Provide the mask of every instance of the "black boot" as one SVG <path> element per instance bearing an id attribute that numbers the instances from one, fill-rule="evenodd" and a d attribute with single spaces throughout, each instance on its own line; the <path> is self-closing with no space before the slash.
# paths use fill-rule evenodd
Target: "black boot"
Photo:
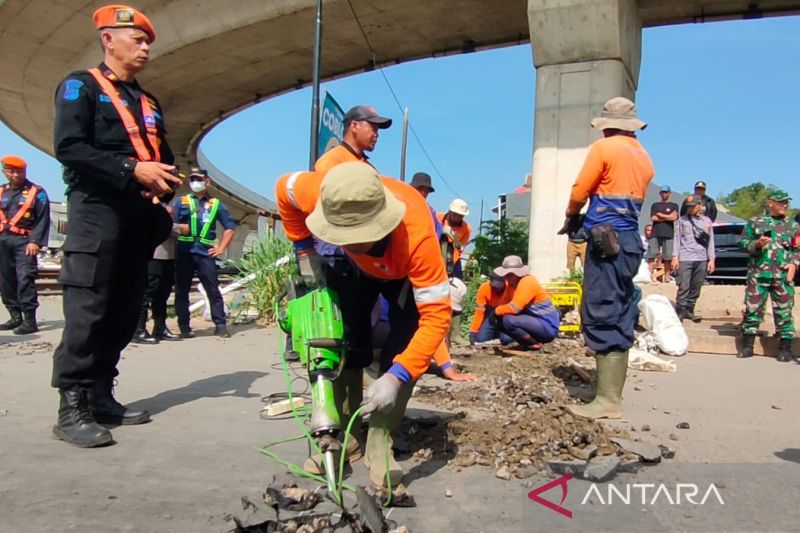
<path id="1" fill-rule="evenodd" d="M 216 325 L 215 328 L 215 335 L 221 338 L 230 338 L 231 336 L 227 329 L 226 325 Z"/>
<path id="2" fill-rule="evenodd" d="M 792 339 L 780 338 L 779 351 L 777 358 L 778 362 L 791 362 L 792 360 L 791 349 Z"/>
<path id="3" fill-rule="evenodd" d="M 153 337 L 160 341 L 163 340 L 172 341 L 179 340 L 180 336 L 175 334 L 169 330 L 164 320 L 158 320 L 154 319 L 153 333 Z"/>
<path id="4" fill-rule="evenodd" d="M 21 311 L 16 310 L 9 310 L 9 314 L 10 316 L 9 320 L 4 323 L 0 324 L 0 330 L 12 330 L 16 328 L 22 324 L 23 320 Z"/>
<path id="5" fill-rule="evenodd" d="M 699 323 L 702 321 L 702 317 L 694 313 L 694 309 L 690 307 L 685 313 L 685 318 L 690 320 L 695 323 Z"/>
<path id="6" fill-rule="evenodd" d="M 56 438 L 77 446 L 87 448 L 105 445 L 113 442 L 112 433 L 96 422 L 88 405 L 88 389 L 77 387 L 67 389 L 59 389 L 60 399 L 58 422 L 53 428 L 53 433 Z"/>
<path id="7" fill-rule="evenodd" d="M 179 338 L 183 339 L 188 339 L 195 338 L 195 333 L 188 327 L 184 328 L 180 328 Z"/>
<path id="8" fill-rule="evenodd" d="M 33 333 L 38 332 L 38 327 L 36 322 L 36 318 L 35 311 L 31 312 L 23 312 L 23 319 L 20 325 L 13 329 L 13 333 L 19 335 L 24 335 Z"/>
<path id="9" fill-rule="evenodd" d="M 681 306 L 676 306 L 675 309 L 678 319 L 682 321 L 687 318 L 687 313 L 685 309 Z"/>
<path id="10" fill-rule="evenodd" d="M 141 424 L 149 421 L 150 417 L 149 412 L 145 410 L 132 410 L 119 403 L 113 396 L 113 379 L 101 379 L 96 381 L 92 389 L 89 390 L 89 405 L 93 415 L 98 422 L 110 424 L 123 425 L 132 425 Z"/>
<path id="11" fill-rule="evenodd" d="M 738 358 L 748 358 L 753 356 L 753 350 L 755 338 L 755 335 L 743 335 L 742 338 L 740 351 L 737 355 Z"/>

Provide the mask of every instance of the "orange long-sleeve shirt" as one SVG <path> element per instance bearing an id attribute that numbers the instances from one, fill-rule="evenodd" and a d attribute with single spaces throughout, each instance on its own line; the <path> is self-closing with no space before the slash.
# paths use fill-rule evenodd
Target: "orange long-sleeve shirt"
<path id="1" fill-rule="evenodd" d="M 471 227 L 465 219 L 460 227 L 455 227 L 451 226 L 451 228 L 461 244 L 463 249 L 468 244 L 471 233 Z M 459 261 L 462 254 L 462 251 L 457 248 L 454 248 L 454 255 L 453 259 L 455 264 Z M 445 220 L 446 212 L 437 213 L 437 217 L 444 227 L 446 225 Z M 451 242 L 453 241 L 448 236 L 448 241 Z"/>
<path id="2" fill-rule="evenodd" d="M 324 153 L 315 163 L 314 170 L 325 175 L 330 169 L 339 164 L 347 162 L 364 162 L 368 163 L 367 157 L 362 154 L 359 158 L 349 147 L 344 144 L 340 144 Z"/>
<path id="3" fill-rule="evenodd" d="M 512 289 L 513 295 L 508 303 L 497 307 L 495 312 L 497 316 L 502 316 L 508 314 L 518 314 L 530 306 L 540 306 L 548 305 L 552 307 L 549 294 L 541 285 L 535 277 L 531 275 L 526 275 L 519 280 L 516 288 Z"/>
<path id="4" fill-rule="evenodd" d="M 638 231 L 638 217 L 650 182 L 654 176 L 654 168 L 651 158 L 636 138 L 624 135 L 616 135 L 595 141 L 590 148 L 583 166 L 572 188 L 567 214 L 572 215 L 579 213 L 583 205 L 589 200 L 590 205 L 586 215 L 584 226 L 588 229 L 598 224 L 607 223 L 621 231 L 629 230 Z"/>
<path id="5" fill-rule="evenodd" d="M 498 294 L 491 290 L 490 282 L 486 281 L 479 286 L 476 297 L 476 305 L 470 330 L 473 334 L 478 332 L 484 320 L 487 306 L 496 308 L 511 301 L 514 291 L 507 283 L 503 292 Z"/>
<path id="6" fill-rule="evenodd" d="M 374 257 L 369 255 L 347 253 L 359 269 L 376 278 L 390 280 L 409 279 L 420 316 L 418 328 L 405 350 L 396 357 L 390 372 L 404 382 L 415 380 L 426 371 L 433 356 L 440 350 L 451 321 L 450 289 L 429 209 L 421 195 L 406 183 L 384 177 L 382 181 L 390 193 L 406 205 L 406 213 L 400 224 L 388 237 L 388 245 L 382 257 Z M 295 244 L 296 248 L 313 245 L 310 232 L 305 224 L 305 219 L 313 210 L 319 200 L 322 174 L 317 172 L 301 172 L 282 176 L 276 184 L 276 198 L 286 234 Z M 444 360 L 437 357 L 439 363 Z"/>

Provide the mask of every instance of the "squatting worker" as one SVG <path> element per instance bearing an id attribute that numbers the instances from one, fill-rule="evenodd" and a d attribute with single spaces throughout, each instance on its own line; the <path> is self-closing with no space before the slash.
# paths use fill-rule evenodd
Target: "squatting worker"
<path id="1" fill-rule="evenodd" d="M 370 313 L 379 294 L 385 297 L 389 305 L 390 332 L 380 354 L 382 376 L 368 388 L 365 398 L 365 412 L 372 412 L 367 440 L 365 463 L 370 470 L 370 478 L 376 485 L 385 485 L 388 473 L 392 486 L 396 486 L 404 473 L 393 457 L 391 431 L 399 425 L 415 381 L 425 372 L 436 352 L 441 352 L 450 323 L 450 290 L 429 210 L 422 196 L 407 184 L 390 178 L 381 178 L 371 166 L 356 162 L 339 164 L 323 177 L 320 173 L 298 173 L 282 176 L 276 184 L 276 198 L 287 236 L 293 241 L 301 271 L 308 276 L 324 276 L 319 258 L 313 250 L 313 237 L 341 246 L 358 270 L 358 279 L 341 300 L 347 338 L 358 348 L 366 344 L 366 349 L 349 348 L 345 365 L 354 374 L 357 387 L 353 387 L 344 402 L 353 410 L 361 392 L 361 370 L 372 362 Z"/>
<path id="2" fill-rule="evenodd" d="M 375 109 L 370 106 L 359 105 L 352 108 L 345 114 L 343 122 L 344 131 L 343 142 L 337 146 L 329 150 L 319 158 L 315 164 L 314 170 L 325 174 L 332 168 L 340 163 L 357 161 L 369 163 L 367 153 L 375 149 L 379 136 L 379 130 L 389 128 L 392 124 L 392 120 L 378 115 Z"/>
<path id="3" fill-rule="evenodd" d="M 476 294 L 476 304 L 470 329 L 470 344 L 486 342 L 499 337 L 505 345 L 513 341 L 513 339 L 501 331 L 495 312 L 496 308 L 511 301 L 515 289 L 510 286 L 502 275 L 491 272 L 489 276 L 489 280 L 484 282 L 480 285 Z"/>
<path id="4" fill-rule="evenodd" d="M 791 345 L 795 333 L 792 315 L 794 300 L 794 280 L 800 256 L 798 245 L 798 223 L 787 216 L 790 197 L 785 191 L 775 190 L 768 196 L 766 212 L 748 221 L 738 245 L 750 254 L 745 291 L 745 312 L 742 325 L 743 339 L 739 357 L 752 357 L 754 340 L 761 322 L 767 298 L 771 298 L 776 333 L 780 338 L 778 361 L 787 362 L 792 360 Z"/>
<path id="5" fill-rule="evenodd" d="M 175 306 L 181 338 L 193 338 L 194 334 L 190 326 L 189 294 L 195 271 L 209 299 L 211 317 L 215 327 L 215 335 L 222 338 L 229 338 L 223 299 L 219 288 L 217 258 L 225 253 L 235 233 L 236 223 L 225 205 L 217 198 L 211 198 L 207 191 L 210 182 L 207 171 L 199 167 L 192 167 L 189 174 L 191 192 L 175 200 L 172 210 L 173 219 L 180 227 L 180 234 L 177 238 L 175 277 Z M 216 238 L 217 221 L 225 230 L 218 244 Z"/>
<path id="6" fill-rule="evenodd" d="M 1 159 L 3 173 L 8 181 L 7 185 L 0 186 L 0 296 L 10 316 L 8 321 L 0 325 L 0 330 L 12 330 L 16 334 L 30 334 L 38 331 L 36 319 L 36 310 L 38 306 L 38 299 L 35 281 L 38 271 L 38 254 L 41 248 L 47 246 L 50 221 L 49 202 L 45 189 L 27 180 L 27 164 L 22 158 L 15 156 L 6 156 Z"/>
<path id="7" fill-rule="evenodd" d="M 561 318 L 559 312 L 552 303 L 548 293 L 531 273 L 529 266 L 525 264 L 519 256 L 512 255 L 504 258 L 501 266 L 494 269 L 494 274 L 502 276 L 513 292 L 509 302 L 495 308 L 494 312 L 501 332 L 501 341 L 506 345 L 509 338 L 514 340 L 524 349 L 539 349 L 541 343 L 549 343 L 557 337 Z"/>
<path id="8" fill-rule="evenodd" d="M 595 399 L 586 406 L 568 406 L 574 414 L 589 418 L 620 418 L 622 414 L 621 396 L 626 376 L 628 352 L 634 341 L 634 328 L 638 313 L 634 301 L 633 279 L 639 268 L 644 250 L 638 231 L 638 219 L 648 186 L 654 175 L 654 166 L 648 154 L 636 138 L 635 132 L 648 125 L 637 117 L 635 104 L 624 96 L 609 99 L 603 106 L 601 116 L 593 119 L 591 126 L 602 131 L 604 137 L 591 145 L 582 169 L 573 186 L 566 214 L 565 232 L 579 216 L 580 211 L 588 199 L 589 205 L 583 224 L 589 239 L 589 246 L 584 273 L 584 291 L 581 309 L 583 332 L 587 346 L 597 354 L 597 391 Z"/>
<path id="9" fill-rule="evenodd" d="M 134 77 L 146 66 L 156 32 L 147 16 L 127 6 L 112 5 L 99 8 L 93 16 L 105 58 L 97 68 L 72 72 L 58 86 L 55 97 L 55 156 L 64 166 L 69 223 L 63 248 L 64 260 L 59 279 L 62 284 L 65 324 L 61 342 L 55 351 L 52 385 L 60 390 L 59 420 L 53 430 L 56 437 L 82 447 L 93 447 L 112 442 L 112 434 L 99 423 L 138 424 L 150 420 L 148 411 L 128 409 L 115 400 L 112 390 L 120 355 L 131 339 L 136 328 L 146 282 L 148 262 L 156 245 L 167 237 L 172 224 L 166 211 L 152 202 L 151 197 L 168 194 L 182 182 L 172 174 L 174 156 L 166 141 L 163 110 L 155 97 L 143 90 Z"/>

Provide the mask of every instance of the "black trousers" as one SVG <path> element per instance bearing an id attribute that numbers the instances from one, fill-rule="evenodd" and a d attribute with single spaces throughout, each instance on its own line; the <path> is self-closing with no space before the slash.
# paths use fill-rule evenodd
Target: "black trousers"
<path id="1" fill-rule="evenodd" d="M 678 287 L 676 295 L 676 307 L 682 308 L 690 312 L 694 312 L 695 305 L 699 297 L 706 278 L 707 267 L 708 261 L 680 261 L 677 276 L 677 283 Z"/>
<path id="2" fill-rule="evenodd" d="M 38 273 L 37 257 L 26 256 L 25 250 L 30 241 L 29 237 L 4 232 L 0 237 L 0 293 L 3 303 L 10 312 L 16 312 L 33 313 L 38 306 L 38 296 L 35 284 L 35 280 Z"/>
<path id="3" fill-rule="evenodd" d="M 163 324 L 167 317 L 167 301 L 172 290 L 175 277 L 175 259 L 170 260 L 152 259 L 148 262 L 147 269 L 147 281 L 140 318 L 140 323 L 145 323 L 147 319 L 148 309 L 150 309 L 154 323 L 159 324 Z"/>
<path id="4" fill-rule="evenodd" d="M 63 288 L 63 306 L 65 322 L 61 343 L 55 350 L 52 383 L 57 388 L 91 385 L 95 380 L 115 377 L 118 373 L 116 368 L 121 352 L 130 341 L 135 331 L 142 304 L 148 264 L 156 245 L 169 236 L 172 222 L 166 210 L 147 201 L 138 194 L 100 194 L 74 189 L 68 195 L 68 231 L 63 247 L 64 259 L 60 277 Z"/>
<path id="5" fill-rule="evenodd" d="M 206 255 L 195 254 L 179 248 L 176 255 L 175 272 L 175 308 L 181 330 L 189 329 L 190 325 L 189 300 L 189 293 L 194 273 L 197 272 L 199 279 L 205 290 L 210 302 L 210 313 L 215 326 L 221 326 L 226 324 L 226 320 L 223 299 L 219 289 L 217 266 L 213 257 Z"/>

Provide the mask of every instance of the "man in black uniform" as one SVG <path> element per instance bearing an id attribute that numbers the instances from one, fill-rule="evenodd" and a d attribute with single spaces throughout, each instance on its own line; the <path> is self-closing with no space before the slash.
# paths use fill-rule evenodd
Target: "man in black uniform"
<path id="1" fill-rule="evenodd" d="M 47 194 L 41 186 L 31 183 L 26 176 L 27 163 L 17 156 L 7 156 L 2 159 L 2 169 L 9 183 L 0 188 L 0 294 L 10 316 L 8 321 L 0 325 L 0 330 L 12 330 L 16 334 L 29 334 L 38 331 L 36 320 L 36 310 L 38 302 L 35 280 L 38 272 L 37 257 L 41 248 L 47 246 L 50 221 L 49 204 Z"/>
<path id="2" fill-rule="evenodd" d="M 104 52 L 104 62 L 95 69 L 73 72 L 63 80 L 56 91 L 55 156 L 63 165 L 67 189 L 69 226 L 63 248 L 65 256 L 60 278 L 64 288 L 63 303 L 65 323 L 62 339 L 55 352 L 52 385 L 60 390 L 59 423 L 52 429 L 56 437 L 81 447 L 94 447 L 112 442 L 111 433 L 97 423 L 138 424 L 149 420 L 149 412 L 130 410 L 115 400 L 112 391 L 120 354 L 133 336 L 141 307 L 149 260 L 156 245 L 167 237 L 172 224 L 166 211 L 151 201 L 153 196 L 163 196 L 182 183 L 174 174 L 174 157 L 166 141 L 163 114 L 157 99 L 141 88 L 134 78 L 148 63 L 150 46 L 156 37 L 152 24 L 142 13 L 125 6 L 114 5 L 100 8 L 93 15 Z"/>

